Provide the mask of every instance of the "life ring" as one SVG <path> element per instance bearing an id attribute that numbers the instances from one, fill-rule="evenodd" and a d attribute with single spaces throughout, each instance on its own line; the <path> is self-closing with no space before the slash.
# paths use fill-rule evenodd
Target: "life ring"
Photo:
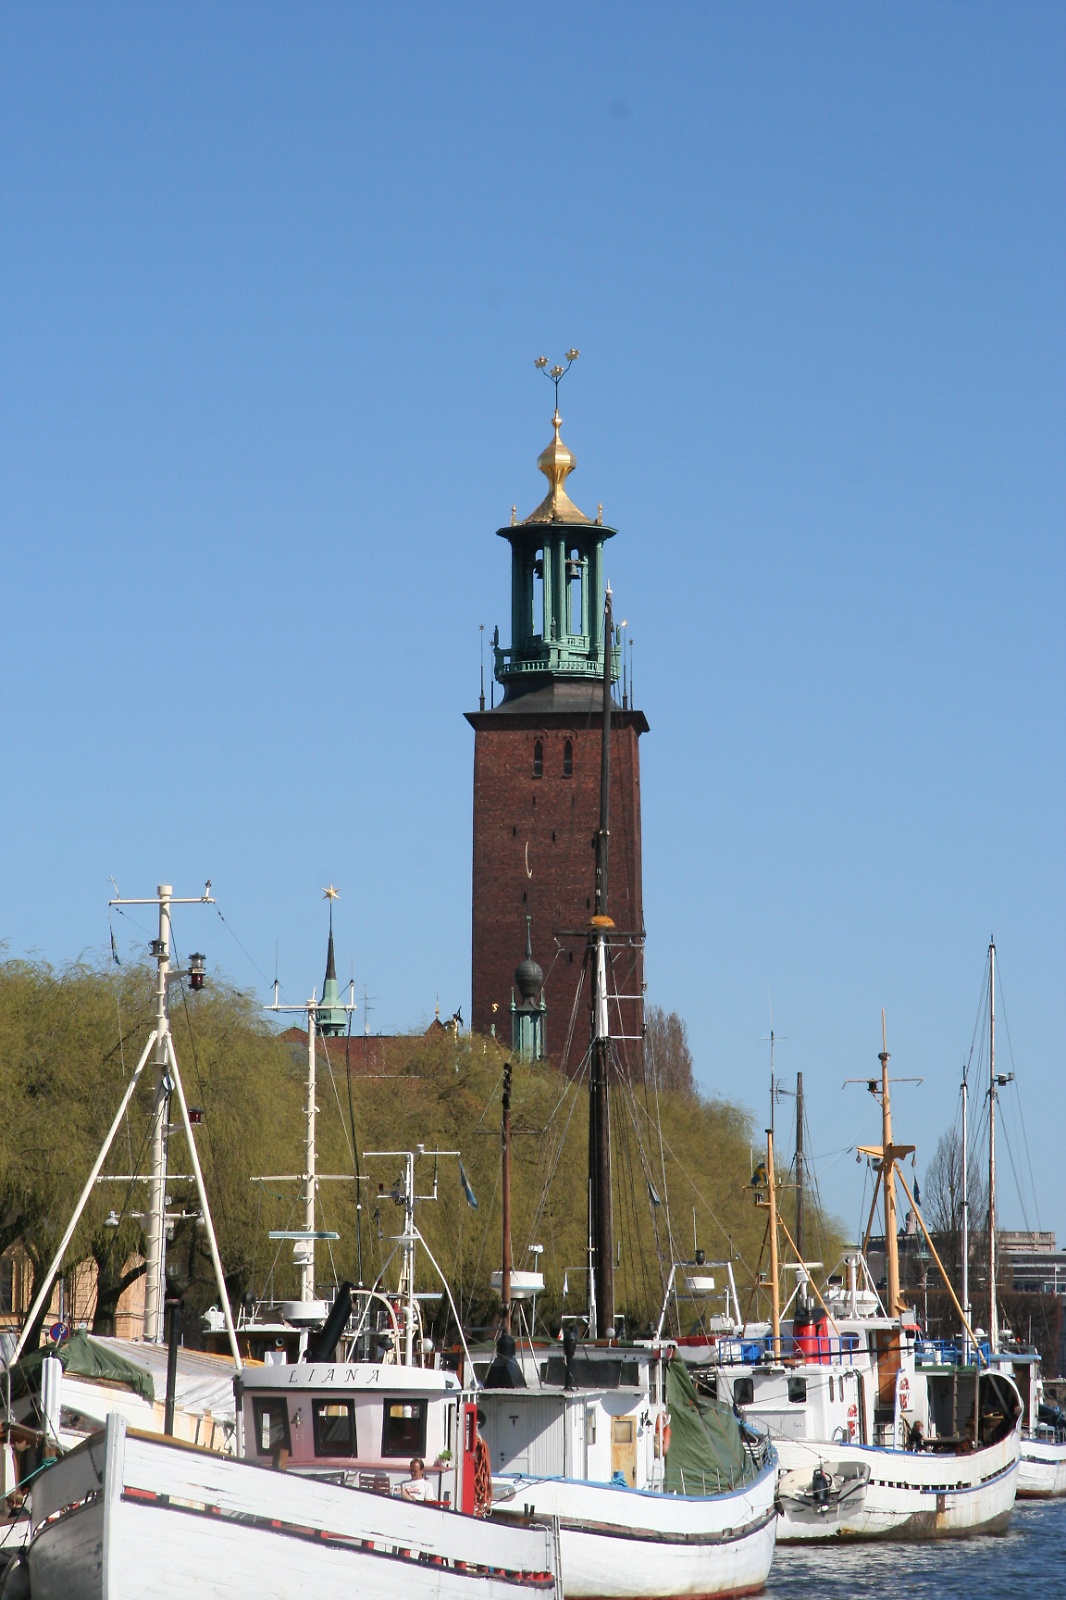
<path id="1" fill-rule="evenodd" d="M 491 1466 L 488 1445 L 479 1431 L 475 1436 L 474 1445 L 474 1516 L 486 1517 L 491 1510 L 493 1497 Z"/>
<path id="2" fill-rule="evenodd" d="M 909 1379 L 904 1375 L 900 1380 L 899 1385 L 899 1406 L 901 1412 L 908 1410 L 910 1401 L 909 1390 Z"/>
<path id="3" fill-rule="evenodd" d="M 667 1413 L 660 1411 L 656 1416 L 654 1432 L 654 1454 L 656 1458 L 664 1457 L 669 1450 L 671 1438 L 671 1430 Z"/>
<path id="4" fill-rule="evenodd" d="M 854 1441 L 857 1437 L 858 1429 L 857 1425 L 858 1413 L 857 1405 L 853 1403 L 848 1407 L 847 1420 L 847 1427 L 848 1437 L 850 1441 Z"/>

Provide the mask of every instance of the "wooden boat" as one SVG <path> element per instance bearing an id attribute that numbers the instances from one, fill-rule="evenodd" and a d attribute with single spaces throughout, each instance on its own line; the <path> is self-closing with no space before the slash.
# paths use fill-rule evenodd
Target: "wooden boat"
<path id="1" fill-rule="evenodd" d="M 255 1600 L 302 1600 L 310 1592 L 322 1600 L 395 1600 L 396 1595 L 439 1600 L 554 1600 L 560 1596 L 554 1534 L 545 1526 L 501 1527 L 441 1505 L 418 1503 L 336 1481 L 284 1472 L 131 1429 L 114 1413 L 104 1432 L 83 1443 L 37 1480 L 33 1493 L 33 1534 L 28 1553 L 32 1600 L 172 1600 L 175 1595 L 255 1596 Z"/>
<path id="2" fill-rule="evenodd" d="M 565 1591 L 568 1597 L 638 1597 L 722 1596 L 755 1593 L 763 1587 L 772 1562 L 777 1526 L 775 1503 L 777 1463 L 772 1447 L 746 1445 L 731 1409 L 699 1400 L 684 1367 L 669 1348 L 596 1343 L 578 1346 L 571 1336 L 564 1352 L 533 1346 L 519 1358 L 504 1343 L 478 1397 L 493 1467 L 493 1518 L 533 1514 L 558 1520 Z"/>
<path id="3" fill-rule="evenodd" d="M 848 1253 L 848 1284 L 820 1295 L 800 1262 L 801 1288 L 813 1290 L 818 1306 L 781 1324 L 776 1239 L 778 1226 L 772 1135 L 756 1189 L 769 1213 L 772 1312 L 769 1335 L 757 1340 L 717 1340 L 716 1362 L 703 1379 L 719 1399 L 732 1401 L 777 1444 L 785 1493 L 779 1495 L 781 1540 L 953 1537 L 1006 1532 L 1017 1489 L 1022 1403 L 1012 1376 L 990 1366 L 987 1346 L 982 1350 L 945 1274 L 964 1331 L 958 1346 L 922 1340 L 915 1314 L 907 1308 L 900 1287 L 895 1186 L 901 1184 L 938 1267 L 940 1258 L 898 1165 L 914 1148 L 894 1142 L 884 1017 L 880 1079 L 867 1080 L 882 1109 L 882 1142 L 859 1150 L 875 1163 L 884 1203 L 888 1303 L 883 1309 L 869 1280 L 860 1290 L 861 1252 Z M 815 1472 L 854 1482 L 833 1513 L 813 1514 L 806 1495 L 795 1496 L 795 1483 L 814 1485 Z"/>

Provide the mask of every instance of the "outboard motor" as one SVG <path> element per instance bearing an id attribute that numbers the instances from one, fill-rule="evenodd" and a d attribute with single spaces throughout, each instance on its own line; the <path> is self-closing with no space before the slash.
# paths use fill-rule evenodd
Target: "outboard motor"
<path id="1" fill-rule="evenodd" d="M 333 1359 L 339 1342 L 352 1313 L 351 1291 L 354 1286 L 347 1280 L 340 1284 L 329 1316 L 313 1342 L 309 1340 L 307 1356 L 308 1362 L 327 1362 Z"/>
<path id="2" fill-rule="evenodd" d="M 495 1357 L 484 1379 L 484 1388 L 489 1389 L 518 1389 L 527 1387 L 526 1379 L 516 1358 L 516 1342 L 512 1336 L 502 1332 L 498 1337 Z"/>
<path id="3" fill-rule="evenodd" d="M 812 1474 L 812 1496 L 815 1506 L 821 1511 L 828 1509 L 832 1483 L 832 1479 L 825 1471 L 823 1466 L 820 1462 Z"/>

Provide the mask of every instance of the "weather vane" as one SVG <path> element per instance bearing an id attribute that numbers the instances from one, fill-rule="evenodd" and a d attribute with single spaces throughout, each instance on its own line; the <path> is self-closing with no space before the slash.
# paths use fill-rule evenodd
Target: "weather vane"
<path id="1" fill-rule="evenodd" d="M 558 390 L 559 382 L 568 371 L 580 353 L 578 349 L 572 348 L 566 352 L 564 359 L 567 366 L 557 365 L 549 367 L 547 356 L 539 356 L 535 361 L 535 366 L 545 374 L 555 385 L 556 411 L 558 411 Z"/>
<path id="2" fill-rule="evenodd" d="M 341 893 L 331 884 L 323 890 L 323 896 L 329 903 L 330 932 L 332 933 L 332 905 L 334 900 L 339 899 Z"/>

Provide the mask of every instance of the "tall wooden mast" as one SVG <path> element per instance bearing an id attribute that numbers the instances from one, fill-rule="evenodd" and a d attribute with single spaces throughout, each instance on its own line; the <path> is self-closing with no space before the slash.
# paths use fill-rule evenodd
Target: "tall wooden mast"
<path id="1" fill-rule="evenodd" d="M 589 1128 L 589 1234 L 592 1258 L 596 1337 L 609 1338 L 614 1334 L 614 1278 L 609 1101 L 608 973 L 610 964 L 608 934 L 613 925 L 608 913 L 608 865 L 611 738 L 612 595 L 608 584 L 605 597 L 603 634 L 602 729 L 599 826 L 596 838 L 595 905 L 589 933 L 589 955 L 592 985 L 592 1008 Z"/>

